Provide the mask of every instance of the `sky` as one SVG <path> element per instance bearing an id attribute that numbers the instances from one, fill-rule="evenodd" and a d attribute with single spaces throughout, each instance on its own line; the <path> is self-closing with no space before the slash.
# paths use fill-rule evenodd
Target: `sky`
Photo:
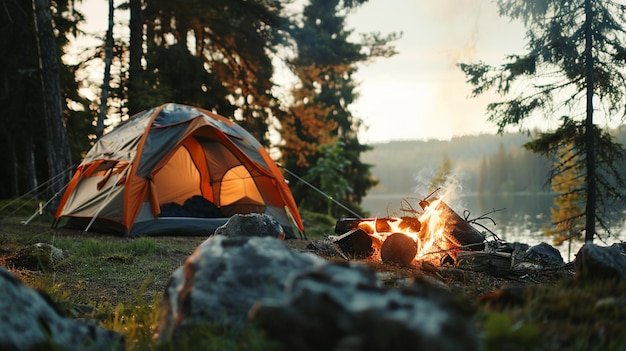
<path id="1" fill-rule="evenodd" d="M 493 123 L 486 121 L 485 111 L 486 105 L 498 97 L 488 96 L 470 99 L 471 86 L 465 82 L 465 77 L 456 64 L 460 62 L 469 63 L 483 61 L 493 64 L 502 63 L 506 55 L 524 52 L 524 30 L 521 24 L 498 16 L 494 0 L 370 0 L 347 16 L 347 28 L 356 34 L 361 33 L 379 32 L 384 35 L 394 32 L 402 32 L 402 38 L 394 42 L 398 54 L 390 58 L 380 58 L 359 68 L 355 77 L 359 85 L 359 99 L 351 107 L 353 115 L 363 120 L 366 127 L 360 134 L 361 143 L 374 143 L 401 140 L 449 139 L 456 136 L 484 133 L 495 133 L 497 129 Z M 105 33 L 107 17 L 107 0 L 84 0 L 80 8 L 86 17 L 86 24 L 83 29 L 91 33 Z"/>
<path id="2" fill-rule="evenodd" d="M 524 30 L 522 25 L 498 16 L 497 8 L 492 0 L 439 0 L 435 1 L 405 0 L 371 0 L 349 18 L 348 25 L 358 31 L 387 33 L 392 32 L 403 32 L 402 38 L 396 42 L 397 55 L 390 58 L 380 59 L 360 69 L 357 78 L 360 83 L 360 98 L 353 111 L 370 127 L 361 137 L 366 142 L 381 142 L 399 139 L 448 139 L 455 136 L 484 133 L 494 133 L 498 130 L 493 123 L 486 121 L 485 110 L 488 103 L 494 101 L 495 96 L 486 96 L 478 99 L 470 98 L 471 86 L 465 80 L 465 76 L 456 64 L 460 62 L 471 63 L 481 60 L 493 64 L 501 64 L 506 55 L 524 52 Z"/>

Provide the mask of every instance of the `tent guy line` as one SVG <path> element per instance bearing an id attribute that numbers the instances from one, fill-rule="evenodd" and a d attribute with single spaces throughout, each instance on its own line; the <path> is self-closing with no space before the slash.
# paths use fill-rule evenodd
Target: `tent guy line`
<path id="1" fill-rule="evenodd" d="M 282 168 L 289 174 L 311 188 L 319 193 L 323 196 L 339 206 L 355 216 L 360 219 L 362 216 L 353 211 L 333 198 L 333 197 L 327 194 L 321 190 L 289 170 L 283 166 L 279 164 L 278 165 Z"/>

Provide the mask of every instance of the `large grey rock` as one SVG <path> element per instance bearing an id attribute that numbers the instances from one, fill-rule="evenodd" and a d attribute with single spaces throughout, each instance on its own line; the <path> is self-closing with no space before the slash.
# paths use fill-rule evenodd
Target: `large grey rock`
<path id="1" fill-rule="evenodd" d="M 86 351 L 93 350 L 112 351 L 125 349 L 123 339 L 120 334 L 104 329 L 92 324 L 65 318 L 54 307 L 45 296 L 21 283 L 13 274 L 7 271 L 4 267 L 0 267 L 0 350 L 76 350 Z"/>
<path id="2" fill-rule="evenodd" d="M 252 213 L 250 214 L 235 214 L 223 225 L 219 227 L 215 230 L 215 235 L 232 236 L 249 236 L 272 237 L 284 240 L 285 234 L 283 227 L 274 218 L 266 214 Z"/>
<path id="3" fill-rule="evenodd" d="M 201 244 L 187 259 L 182 267 L 175 271 L 171 278 L 162 300 L 162 317 L 160 321 L 159 341 L 169 341 L 189 331 L 195 326 L 206 323 L 218 323 L 236 326 L 240 326 L 246 323 L 248 311 L 256 301 L 265 298 L 282 299 L 286 282 L 290 275 L 324 262 L 321 258 L 313 255 L 291 251 L 278 239 L 266 237 L 227 237 L 220 235 L 214 235 Z"/>
<path id="4" fill-rule="evenodd" d="M 575 263 L 576 273 L 576 277 L 585 279 L 593 278 L 626 279 L 626 257 L 623 244 L 614 244 L 610 246 L 600 246 L 592 244 L 585 244 L 580 249 L 576 255 Z"/>
<path id="5" fill-rule="evenodd" d="M 282 343 L 286 350 L 411 350 L 423 348 L 437 350 L 476 350 L 478 344 L 470 313 L 453 298 L 449 290 L 432 285 L 414 284 L 402 289 L 384 287 L 376 275 L 363 265 L 353 263 L 335 264 L 310 254 L 292 251 L 276 238 L 214 235 L 201 244 L 172 276 L 161 302 L 162 313 L 157 341 L 177 345 L 185 340 L 196 328 L 209 324 L 224 325 L 228 328 L 236 328 L 252 324 L 261 329 L 271 338 Z"/>
<path id="6" fill-rule="evenodd" d="M 479 350 L 475 329 L 471 321 L 471 314 L 456 301 L 448 290 L 423 283 L 416 283 L 405 289 L 383 288 L 370 271 L 351 265 L 326 264 L 319 269 L 299 275 L 290 282 L 284 300 L 265 299 L 256 305 L 251 314 L 252 321 L 271 338 L 282 342 L 287 350 L 311 351 L 316 350 L 451 350 Z"/>

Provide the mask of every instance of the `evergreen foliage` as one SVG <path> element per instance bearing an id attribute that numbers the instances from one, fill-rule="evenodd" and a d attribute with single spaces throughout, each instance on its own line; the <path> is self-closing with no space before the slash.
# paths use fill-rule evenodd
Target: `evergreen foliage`
<path id="1" fill-rule="evenodd" d="M 387 44 L 399 37 L 395 34 L 385 37 L 378 33 L 361 34 L 359 43 L 348 40 L 354 34 L 345 28 L 345 17 L 365 1 L 316 0 L 305 6 L 303 13 L 290 16 L 286 11 L 287 0 L 221 1 L 214 2 L 147 0 L 130 0 L 109 11 L 117 27 L 121 22 L 115 16 L 130 10 L 130 43 L 123 38 L 112 38 L 111 25 L 105 41 L 96 48 L 88 48 L 77 55 L 78 64 L 67 65 L 59 58 L 66 53 L 68 41 L 79 33 L 77 26 L 83 19 L 70 1 L 56 1 L 51 4 L 59 59 L 61 88 L 64 102 L 63 115 L 74 160 L 79 160 L 99 134 L 141 110 L 168 102 L 196 105 L 230 117 L 249 131 L 268 148 L 282 143 L 288 165 L 303 176 L 311 167 L 315 185 L 329 177 L 318 172 L 325 163 L 340 159 L 346 161 L 333 175 L 343 177 L 330 185 L 343 184 L 338 200 L 357 211 L 363 196 L 377 181 L 371 176 L 370 165 L 361 162 L 360 157 L 370 147 L 359 142 L 358 133 L 363 128 L 362 121 L 350 112 L 349 107 L 357 97 L 357 84 L 352 77 L 358 65 L 379 57 L 390 57 L 396 51 Z M 6 140 L 1 146 L 5 163 L 16 166 L 2 171 L 0 177 L 12 186 L 2 190 L 1 197 L 16 196 L 36 187 L 36 179 L 49 179 L 44 153 L 46 142 L 43 116 L 39 112 L 43 107 L 41 87 L 31 79 L 36 76 L 38 59 L 31 4 L 9 1 L 1 14 L 5 24 L 3 44 L 19 54 L 2 56 L 5 92 L 1 97 Z M 278 100 L 273 78 L 278 51 L 293 51 L 292 43 L 298 46 L 294 58 L 288 65 L 303 84 L 293 90 L 295 102 L 292 107 L 283 105 L 288 99 Z M 93 82 L 88 73 L 100 68 L 106 63 L 105 83 Z M 81 88 L 88 88 L 101 95 L 90 101 L 79 94 Z M 311 208 L 326 210 L 327 203 L 321 197 Z M 271 131 L 281 129 L 282 140 L 270 139 Z M 296 194 L 299 202 L 308 193 Z M 20 116 L 19 122 L 10 116 Z"/>
<path id="2" fill-rule="evenodd" d="M 164 102 L 175 102 L 200 106 L 226 116 L 238 116 L 238 122 L 264 144 L 269 145 L 268 128 L 271 116 L 276 113 L 280 104 L 272 92 L 274 68 L 272 62 L 272 53 L 286 40 L 283 30 L 287 19 L 282 15 L 284 0 L 224 1 L 201 2 L 190 0 L 173 2 L 166 0 L 145 1 L 143 14 L 147 49 L 143 58 L 148 62 L 142 75 L 143 83 L 138 86 L 133 86 L 135 97 L 147 99 L 140 104 L 147 108 Z"/>
<path id="3" fill-rule="evenodd" d="M 295 101 L 288 110 L 281 126 L 281 135 L 284 141 L 281 149 L 286 167 L 323 191 L 334 192 L 334 187 L 328 189 L 322 184 L 328 176 L 321 174 L 315 166 L 331 154 L 347 161 L 340 173 L 331 173 L 342 177 L 334 179 L 337 184 L 350 183 L 350 191 L 341 191 L 332 197 L 355 212 L 362 212 L 359 206 L 367 191 L 378 183 L 371 175 L 371 165 L 361 162 L 361 154 L 371 148 L 358 140 L 358 133 L 362 128 L 362 121 L 348 109 L 358 96 L 353 75 L 357 70 L 357 64 L 369 61 L 377 57 L 388 57 L 396 53 L 388 44 L 399 37 L 396 33 L 383 38 L 378 34 L 365 35 L 359 43 L 350 41 L 351 31 L 345 27 L 345 15 L 364 1 L 312 0 L 304 9 L 302 21 L 291 26 L 290 33 L 297 47 L 297 56 L 288 63 L 300 83 L 291 91 Z M 306 199 L 302 207 L 312 211 L 327 212 L 328 206 L 326 200 L 305 184 L 293 182 L 292 191 L 297 199 Z M 335 206 L 332 210 L 334 216 L 346 215 L 345 210 Z M 342 154 L 327 153 L 331 148 Z"/>
<path id="4" fill-rule="evenodd" d="M 488 119 L 497 124 L 500 134 L 512 125 L 527 131 L 527 124 L 532 117 L 539 116 L 554 120 L 563 115 L 561 128 L 554 132 L 539 134 L 534 142 L 526 146 L 531 150 L 546 155 L 561 155 L 575 149 L 582 167 L 566 167 L 568 171 L 575 171 L 586 180 L 579 187 L 585 191 L 585 240 L 590 243 L 596 233 L 596 220 L 607 233 L 610 226 L 606 215 L 614 204 L 614 200 L 622 200 L 621 176 L 610 167 L 624 157 L 624 151 L 619 144 L 614 142 L 608 132 L 601 131 L 594 121 L 594 103 L 601 103 L 607 122 L 626 113 L 623 102 L 625 97 L 626 40 L 626 6 L 615 1 L 585 0 L 566 1 L 550 0 L 499 0 L 498 4 L 502 15 L 524 21 L 527 31 L 526 35 L 528 52 L 522 55 L 510 55 L 505 63 L 498 67 L 482 63 L 460 65 L 473 89 L 474 97 L 491 90 L 503 96 L 503 100 L 487 105 Z M 552 175 L 564 172 L 563 165 L 557 163 Z M 609 152 L 606 158 L 601 151 Z"/>
<path id="5" fill-rule="evenodd" d="M 552 190 L 558 194 L 554 201 L 554 207 L 551 208 L 551 219 L 556 227 L 545 230 L 546 235 L 553 236 L 553 242 L 556 246 L 560 246 L 566 241 L 574 239 L 578 240 L 582 239 L 582 230 L 584 227 L 584 195 L 580 190 L 584 180 L 582 177 L 578 176 L 575 166 L 579 161 L 573 149 L 566 151 L 558 162 L 557 168 L 563 169 L 561 174 L 553 176 L 552 181 Z"/>
<path id="6" fill-rule="evenodd" d="M 349 194 L 353 192 L 353 188 L 349 180 L 350 176 L 347 173 L 350 167 L 351 160 L 347 159 L 345 153 L 343 153 L 343 146 L 339 143 L 333 144 L 321 147 L 321 153 L 319 161 L 312 167 L 308 171 L 304 179 L 309 183 L 319 181 L 321 190 L 322 188 L 327 195 L 334 199 L 343 199 Z M 330 216 L 333 212 L 333 204 L 331 199 L 327 199 L 327 209 L 325 213 Z M 302 205 L 307 206 L 309 201 L 304 201 Z"/>
<path id="7" fill-rule="evenodd" d="M 564 116 L 561 127 L 551 133 L 543 133 L 540 137 L 524 145 L 530 150 L 556 160 L 549 176 L 553 190 L 558 194 L 553 211 L 553 219 L 556 227 L 548 231 L 553 233 L 557 242 L 563 236 L 564 231 L 569 232 L 566 239 L 580 239 L 585 225 L 578 225 L 581 219 L 585 214 L 585 204 L 587 197 L 585 162 L 580 161 L 586 157 L 584 146 L 586 138 L 583 127 L 578 123 Z M 599 215 L 597 217 L 600 226 L 610 235 L 611 219 L 615 217 L 614 212 L 623 206 L 624 199 L 623 190 L 625 186 L 622 175 L 624 171 L 622 166 L 626 155 L 620 143 L 616 142 L 616 135 L 595 127 L 593 136 L 597 161 L 599 170 L 595 173 L 596 187 L 600 195 L 597 199 Z"/>

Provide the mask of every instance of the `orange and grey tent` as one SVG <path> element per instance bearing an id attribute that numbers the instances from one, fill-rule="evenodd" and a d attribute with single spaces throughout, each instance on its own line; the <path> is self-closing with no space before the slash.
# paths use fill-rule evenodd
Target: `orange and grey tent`
<path id="1" fill-rule="evenodd" d="M 278 167 L 260 143 L 249 133 L 240 126 L 226 118 L 200 108 L 170 103 L 138 113 L 99 139 L 89 151 L 77 169 L 62 197 L 55 216 L 57 225 L 88 230 L 120 232 L 130 236 L 147 235 L 197 235 L 210 234 L 235 213 L 264 213 L 273 217 L 285 228 L 287 237 L 294 236 L 292 228 L 304 229 L 295 201 Z M 204 211 L 194 211 L 184 207 L 193 201 L 197 204 L 208 205 Z M 181 211 L 171 211 L 172 207 Z"/>

